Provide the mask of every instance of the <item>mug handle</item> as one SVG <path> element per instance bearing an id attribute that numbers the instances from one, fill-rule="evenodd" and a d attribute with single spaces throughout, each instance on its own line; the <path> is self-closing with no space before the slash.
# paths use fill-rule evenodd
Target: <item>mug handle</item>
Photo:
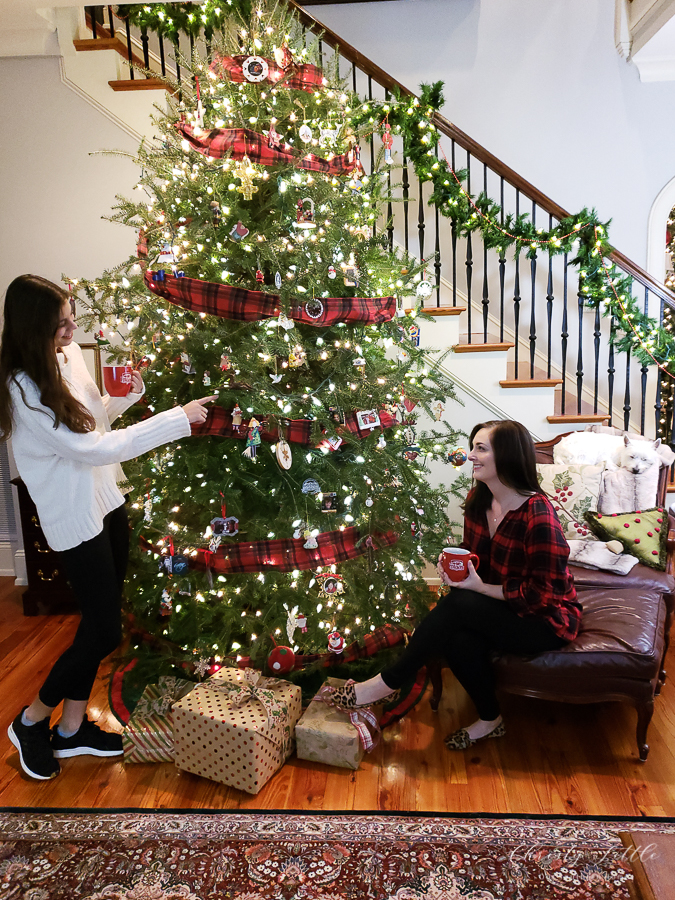
<path id="1" fill-rule="evenodd" d="M 473 562 L 475 570 L 476 569 L 477 570 L 479 566 L 479 558 L 477 554 L 473 553 L 472 552 L 469 556 L 469 561 Z"/>

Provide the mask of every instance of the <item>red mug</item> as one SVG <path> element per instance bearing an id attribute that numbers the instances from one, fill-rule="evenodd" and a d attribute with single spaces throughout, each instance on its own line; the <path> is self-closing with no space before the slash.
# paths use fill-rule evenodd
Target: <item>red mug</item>
<path id="1" fill-rule="evenodd" d="M 462 548 L 445 547 L 442 552 L 440 563 L 445 573 L 452 582 L 461 582 L 468 576 L 469 572 L 468 565 L 469 561 L 473 562 L 475 569 L 479 564 L 479 557 L 474 553 Z"/>
<path id="2" fill-rule="evenodd" d="M 131 365 L 121 365 L 117 366 L 103 366 L 103 377 L 105 390 L 110 396 L 119 397 L 127 396 L 131 389 L 132 375 L 133 370 Z"/>

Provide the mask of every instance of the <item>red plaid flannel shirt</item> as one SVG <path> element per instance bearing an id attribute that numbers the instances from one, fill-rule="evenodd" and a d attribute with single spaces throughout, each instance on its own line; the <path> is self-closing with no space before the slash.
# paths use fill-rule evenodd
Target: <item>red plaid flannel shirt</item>
<path id="1" fill-rule="evenodd" d="M 245 155 L 252 161 L 269 167 L 278 163 L 289 164 L 302 169 L 332 175 L 340 175 L 352 172 L 360 163 L 353 149 L 343 154 L 334 156 L 329 160 L 319 157 L 312 153 L 301 156 L 291 149 L 279 149 L 270 147 L 266 136 L 249 129 L 213 129 L 199 137 L 195 136 L 193 127 L 185 122 L 178 122 L 175 127 L 196 152 L 214 159 L 229 157 L 240 161 Z"/>
<path id="2" fill-rule="evenodd" d="M 296 89 L 313 92 L 318 88 L 327 84 L 321 69 L 310 64 L 297 65 L 293 64 L 286 69 L 281 68 L 274 61 L 267 59 L 268 73 L 265 79 L 274 85 L 283 80 L 283 89 Z M 242 83 L 246 82 L 242 66 L 248 55 L 239 55 L 232 57 L 223 57 L 216 55 L 210 67 L 210 71 L 217 75 L 224 76 L 234 83 Z"/>
<path id="3" fill-rule="evenodd" d="M 239 427 L 232 425 L 232 410 L 216 406 L 209 409 L 205 422 L 192 425 L 192 436 L 201 436 L 212 435 L 229 438 L 246 439 L 248 430 L 244 423 Z M 313 422 L 306 419 L 291 420 L 284 418 L 281 422 L 284 440 L 306 446 L 312 445 L 311 435 Z M 254 413 L 255 418 L 263 424 L 260 433 L 261 440 L 272 443 L 280 439 L 278 425 L 267 425 L 264 416 Z M 345 416 L 344 428 L 362 440 L 371 433 L 369 429 L 363 430 L 359 428 L 356 413 L 350 413 Z M 379 412 L 382 428 L 389 428 L 398 424 L 397 419 L 385 409 Z M 342 428 L 338 427 L 336 431 L 340 432 Z"/>
<path id="4" fill-rule="evenodd" d="M 501 584 L 505 599 L 520 616 L 533 615 L 547 620 L 557 635 L 567 640 L 574 640 L 581 626 L 582 609 L 577 600 L 573 579 L 567 567 L 569 548 L 556 514 L 548 498 L 541 494 L 536 494 L 524 502 L 518 509 L 508 512 L 491 539 L 485 514 L 475 516 L 465 515 L 464 536 L 462 546 L 477 554 L 480 561 L 478 573 L 486 584 Z"/>
<path id="5" fill-rule="evenodd" d="M 280 299 L 279 295 L 185 277 L 176 277 L 165 273 L 164 281 L 152 281 L 153 271 L 148 269 L 144 276 L 145 283 L 154 294 L 182 308 L 199 313 L 203 312 L 223 318 L 241 321 L 254 321 L 278 317 L 280 313 Z M 392 320 L 396 305 L 395 296 L 369 298 L 320 298 L 324 309 L 319 317 L 311 318 L 306 311 L 307 302 L 296 301 L 291 307 L 290 316 L 294 321 L 318 327 L 327 327 L 341 322 L 353 324 L 378 324 Z"/>

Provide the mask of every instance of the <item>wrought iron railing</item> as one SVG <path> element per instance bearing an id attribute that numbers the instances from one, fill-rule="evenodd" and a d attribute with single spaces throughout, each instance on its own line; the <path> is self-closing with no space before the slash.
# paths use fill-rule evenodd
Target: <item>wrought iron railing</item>
<path id="1" fill-rule="evenodd" d="M 655 366 L 640 364 L 629 351 L 618 351 L 610 339 L 618 322 L 587 306 L 577 267 L 568 254 L 556 255 L 539 250 L 531 259 L 484 246 L 479 231 L 460 234 L 454 224 L 428 202 L 433 187 L 418 180 L 400 142 L 393 150 L 400 163 L 389 175 L 394 200 L 387 205 L 387 220 L 378 224 L 386 228 L 390 247 L 398 246 L 427 263 L 427 273 L 435 288 L 426 307 L 466 306 L 467 343 L 512 342 L 510 379 L 525 382 L 536 378 L 557 379 L 561 383 L 557 414 L 569 416 L 591 413 L 606 417 L 610 424 L 652 436 L 665 431 L 660 423 L 665 382 L 670 377 Z M 453 171 L 467 170 L 465 186 L 468 194 L 482 192 L 499 203 L 502 227 L 508 215 L 527 213 L 533 225 L 549 230 L 570 214 L 437 112 L 432 120 L 442 137 L 440 147 Z M 319 37 L 318 49 L 325 65 L 338 61 L 340 73 L 356 93 L 377 103 L 393 96 L 413 96 L 409 90 L 327 28 L 293 0 L 285 0 L 296 11 L 310 40 Z M 181 82 L 180 53 L 193 52 L 195 40 L 184 36 L 168 46 L 161 36 L 136 33 L 123 21 L 121 29 L 126 47 L 130 79 L 139 67 Z M 633 295 L 660 325 L 666 308 L 675 309 L 675 294 L 616 249 L 609 256 L 609 262 L 631 277 Z M 110 7 L 86 7 L 93 36 L 115 36 L 114 16 Z M 362 160 L 374 168 L 381 146 L 377 133 L 368 147 L 363 147 Z M 673 433 L 672 420 L 665 429 L 668 439 Z"/>

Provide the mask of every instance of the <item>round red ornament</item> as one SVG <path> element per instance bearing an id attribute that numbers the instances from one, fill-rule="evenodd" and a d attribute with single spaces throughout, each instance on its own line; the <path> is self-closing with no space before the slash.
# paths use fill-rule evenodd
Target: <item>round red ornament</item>
<path id="1" fill-rule="evenodd" d="M 291 648 L 286 646 L 276 646 L 269 655 L 267 660 L 269 669 L 276 674 L 282 674 L 287 673 L 293 670 L 295 663 L 295 654 Z"/>

